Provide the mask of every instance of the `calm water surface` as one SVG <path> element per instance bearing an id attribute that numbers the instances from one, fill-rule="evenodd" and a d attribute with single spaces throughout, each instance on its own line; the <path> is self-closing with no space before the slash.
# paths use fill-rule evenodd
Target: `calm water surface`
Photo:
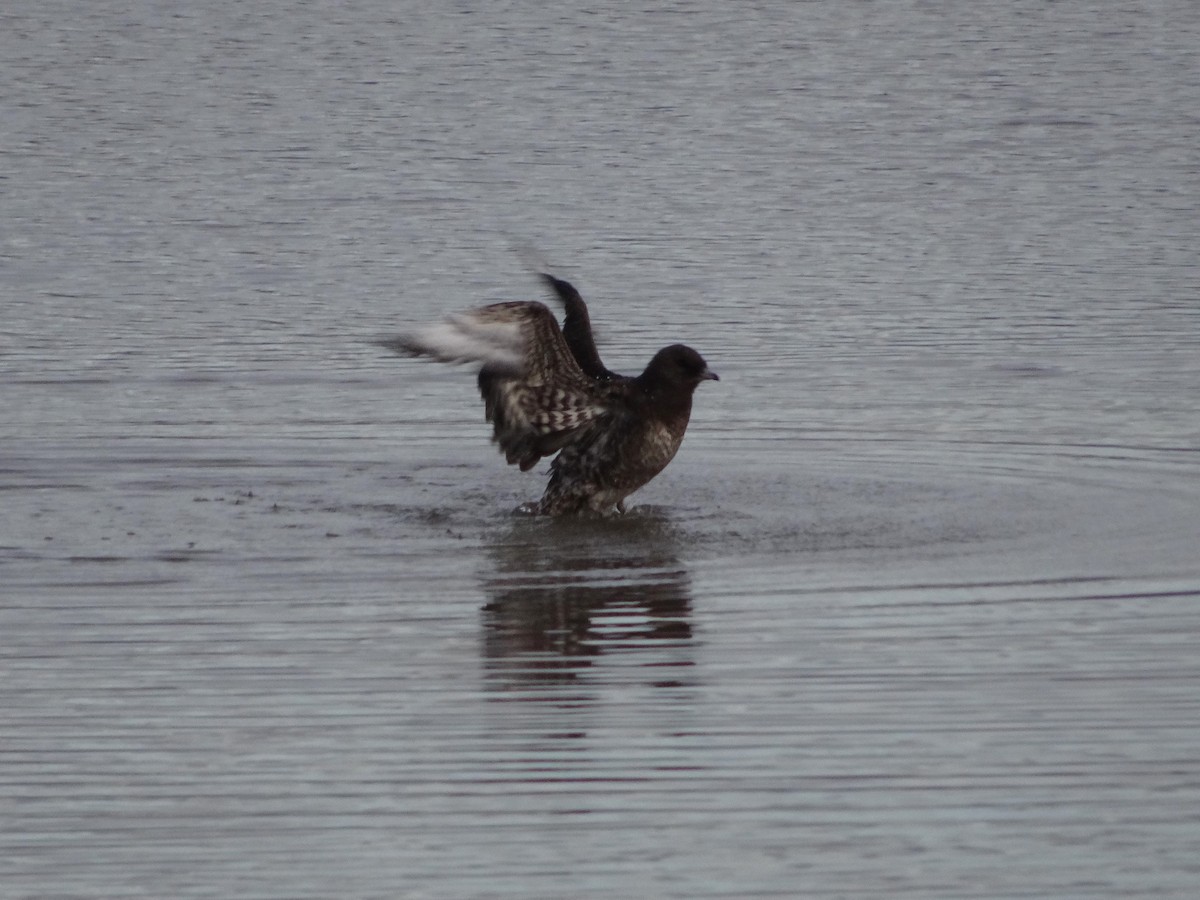
<path id="1" fill-rule="evenodd" d="M 0 893 L 5 897 L 1182 897 L 1200 891 L 1200 317 L 1198 309 L 1200 10 L 1195 4 L 675 4 L 639 12 L 617 3 L 570 10 L 519 1 L 477 9 L 406 3 L 76 4 L 17 1 L 0 26 L 0 287 Z M 702 350 L 723 381 L 704 387 L 681 455 L 618 522 L 545 522 L 509 513 L 541 492 L 543 475 L 511 471 L 490 447 L 470 372 L 384 356 L 369 341 L 470 304 L 541 296 L 526 263 L 535 254 L 591 297 L 608 365 L 635 373 L 659 346 L 681 339 Z"/>

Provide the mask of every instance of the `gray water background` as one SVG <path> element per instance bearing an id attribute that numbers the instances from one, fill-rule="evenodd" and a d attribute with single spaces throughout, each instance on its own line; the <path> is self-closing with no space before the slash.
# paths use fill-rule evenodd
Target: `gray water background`
<path id="1" fill-rule="evenodd" d="M 1190 2 L 536 4 L 15 2 L 0 11 L 0 888 L 2 897 L 1194 897 L 1200 889 L 1200 214 L 1200 6 Z M 684 450 L 621 522 L 555 523 L 510 516 L 543 482 L 506 467 L 490 445 L 470 372 L 385 356 L 370 340 L 484 301 L 542 298 L 529 258 L 574 281 L 590 300 L 609 367 L 636 373 L 658 346 L 681 339 L 702 351 L 723 381 L 702 386 Z"/>

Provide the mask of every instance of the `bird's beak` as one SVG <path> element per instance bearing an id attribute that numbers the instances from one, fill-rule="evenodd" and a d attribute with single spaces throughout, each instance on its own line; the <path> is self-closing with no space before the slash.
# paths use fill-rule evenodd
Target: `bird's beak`
<path id="1" fill-rule="evenodd" d="M 714 372 L 706 368 L 704 372 L 700 375 L 701 380 L 705 380 L 720 381 L 719 376 Z"/>

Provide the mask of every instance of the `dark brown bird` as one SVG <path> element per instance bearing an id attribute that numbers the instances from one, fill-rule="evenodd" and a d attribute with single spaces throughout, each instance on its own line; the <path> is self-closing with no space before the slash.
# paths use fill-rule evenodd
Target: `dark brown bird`
<path id="1" fill-rule="evenodd" d="M 603 365 L 595 345 L 586 304 L 573 285 L 547 274 L 541 275 L 567 310 L 562 330 L 550 310 L 540 302 L 506 302 L 474 309 L 400 338 L 381 342 L 390 349 L 451 362 L 480 363 L 478 382 L 494 437 L 509 462 L 527 471 L 542 458 L 553 455 L 550 480 L 542 499 L 526 509 L 544 515 L 625 512 L 625 499 L 660 473 L 676 454 L 689 422 L 694 391 L 701 381 L 718 379 L 697 351 L 679 343 L 661 349 L 638 377 L 614 374 Z"/>

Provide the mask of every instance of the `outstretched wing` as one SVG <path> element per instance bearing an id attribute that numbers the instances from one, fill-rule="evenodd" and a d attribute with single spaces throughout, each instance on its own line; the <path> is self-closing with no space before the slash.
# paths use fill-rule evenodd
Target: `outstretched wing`
<path id="1" fill-rule="evenodd" d="M 595 343 L 587 305 L 574 285 L 543 271 L 540 276 L 546 285 L 553 291 L 565 310 L 563 333 L 567 344 L 580 367 L 587 375 L 600 380 L 610 380 L 621 377 L 606 368 L 600 358 Z"/>
<path id="2" fill-rule="evenodd" d="M 449 362 L 471 362 L 482 364 L 478 379 L 488 421 L 494 425 L 494 437 L 509 461 L 528 471 L 540 459 L 561 450 L 583 428 L 610 413 L 604 389 L 581 369 L 548 307 L 538 302 L 512 302 L 491 305 L 459 314 L 407 336 L 383 344 L 391 349 L 432 357 Z"/>

